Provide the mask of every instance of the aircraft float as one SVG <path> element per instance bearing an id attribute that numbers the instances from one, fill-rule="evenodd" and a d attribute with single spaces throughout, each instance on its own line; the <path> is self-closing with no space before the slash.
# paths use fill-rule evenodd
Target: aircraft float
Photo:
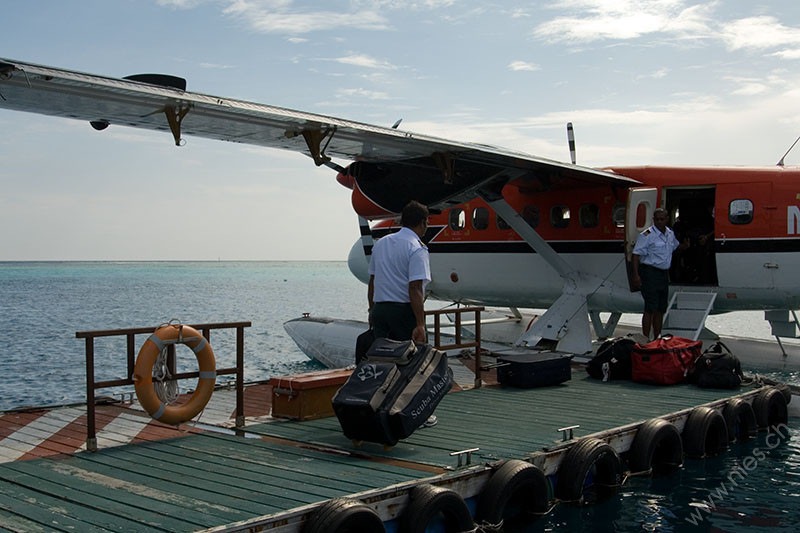
<path id="1" fill-rule="evenodd" d="M 688 329 L 700 332 L 707 314 L 743 310 L 762 310 L 781 336 L 797 336 L 795 311 L 800 305 L 800 168 L 779 164 L 768 167 L 665 167 L 655 166 L 592 168 L 575 165 L 574 138 L 570 127 L 571 164 L 480 144 L 457 142 L 387 127 L 381 127 L 272 106 L 190 92 L 182 78 L 150 74 L 111 78 L 0 58 L 0 108 L 85 120 L 98 130 L 120 125 L 169 132 L 177 146 L 186 135 L 295 151 L 309 156 L 315 165 L 333 168 L 340 183 L 352 189 L 352 203 L 361 223 L 361 236 L 351 251 L 348 264 L 355 275 L 364 282 L 372 241 L 397 228 L 396 215 L 411 198 L 428 205 L 432 213 L 427 236 L 433 281 L 427 286 L 431 296 L 439 300 L 515 308 L 548 308 L 522 334 L 516 343 L 581 354 L 591 350 L 590 321 L 599 337 L 612 333 L 621 314 L 642 312 L 642 298 L 629 287 L 630 254 L 637 235 L 651 223 L 652 210 L 663 206 L 683 235 L 694 242 L 694 252 L 678 257 L 673 268 L 671 292 L 701 302 L 682 315 Z M 346 167 L 334 162 L 333 158 L 350 161 Z M 611 313 L 604 323 L 600 312 Z"/>

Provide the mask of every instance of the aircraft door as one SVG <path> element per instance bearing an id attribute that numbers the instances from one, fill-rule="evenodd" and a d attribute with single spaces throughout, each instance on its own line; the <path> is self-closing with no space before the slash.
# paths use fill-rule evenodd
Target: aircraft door
<path id="1" fill-rule="evenodd" d="M 772 184 L 768 182 L 751 183 L 718 184 L 715 206 L 715 238 L 714 247 L 716 259 L 719 286 L 731 289 L 762 289 L 774 287 L 776 264 L 774 254 L 767 246 L 770 242 L 769 236 L 774 233 L 775 206 L 772 200 Z"/>
<path id="2" fill-rule="evenodd" d="M 657 206 L 658 189 L 654 188 L 630 188 L 626 210 L 625 229 L 625 245 L 626 261 L 631 261 L 632 252 L 639 234 L 652 224 L 652 219 L 653 213 Z"/>
<path id="3" fill-rule="evenodd" d="M 635 246 L 639 234 L 652 224 L 653 211 L 657 208 L 658 189 L 650 187 L 641 187 L 639 188 L 630 188 L 628 198 L 626 209 L 625 228 L 625 250 L 626 264 L 629 286 L 633 291 L 632 278 L 632 252 Z"/>

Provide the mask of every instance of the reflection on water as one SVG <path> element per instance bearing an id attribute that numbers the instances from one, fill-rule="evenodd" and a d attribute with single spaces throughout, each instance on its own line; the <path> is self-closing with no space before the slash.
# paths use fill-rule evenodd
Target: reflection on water
<path id="1" fill-rule="evenodd" d="M 551 513 L 531 525 L 514 531 L 537 532 L 559 530 L 584 532 L 607 531 L 631 532 L 636 531 L 681 532 L 796 532 L 800 523 L 800 442 L 800 419 L 791 419 L 789 427 L 770 437 L 763 433 L 748 443 L 733 444 L 725 454 L 709 459 L 687 460 L 680 470 L 659 478 L 629 477 L 615 498 L 597 506 L 585 507 L 557 505 Z"/>

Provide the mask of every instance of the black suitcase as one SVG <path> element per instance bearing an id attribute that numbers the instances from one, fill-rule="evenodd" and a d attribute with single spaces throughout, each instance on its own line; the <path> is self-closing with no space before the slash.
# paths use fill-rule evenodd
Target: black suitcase
<path id="1" fill-rule="evenodd" d="M 497 376 L 498 382 L 504 385 L 521 388 L 531 388 L 559 384 L 571 379 L 571 355 L 551 353 L 529 353 L 511 352 L 501 353 L 497 352 Z"/>
<path id="2" fill-rule="evenodd" d="M 597 350 L 595 355 L 586 365 L 587 372 L 591 377 L 605 381 L 612 380 L 632 380 L 632 369 L 631 354 L 636 343 L 633 339 L 626 337 L 619 337 L 605 341 Z"/>
<path id="3" fill-rule="evenodd" d="M 690 376 L 690 380 L 702 388 L 733 389 L 739 387 L 743 379 L 743 375 L 739 359 L 732 353 L 724 343 L 718 341 L 703 352 L 695 362 L 694 371 Z"/>
<path id="4" fill-rule="evenodd" d="M 375 340 L 374 332 L 372 327 L 358 336 L 356 341 L 355 356 L 355 364 L 358 365 L 365 356 L 367 352 Z"/>
<path id="5" fill-rule="evenodd" d="M 404 341 L 413 350 L 409 351 L 396 343 L 392 350 L 384 343 L 385 339 L 377 339 L 362 362 L 358 364 L 349 379 L 337 392 L 332 401 L 334 410 L 346 437 L 356 441 L 368 441 L 393 446 L 397 441 L 408 437 L 431 415 L 438 404 L 451 387 L 453 378 L 444 353 L 427 345 L 414 346 L 412 341 Z M 376 346 L 378 355 L 374 355 Z"/>

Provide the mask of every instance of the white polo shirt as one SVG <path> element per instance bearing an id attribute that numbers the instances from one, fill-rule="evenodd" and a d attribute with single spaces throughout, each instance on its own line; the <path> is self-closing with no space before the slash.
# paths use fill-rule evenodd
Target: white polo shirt
<path id="1" fill-rule="evenodd" d="M 414 231 L 404 226 L 400 231 L 385 236 L 378 240 L 373 247 L 369 268 L 369 274 L 375 276 L 373 302 L 398 302 L 405 303 L 410 302 L 408 291 L 408 286 L 410 282 L 423 279 L 423 291 L 431 279 L 428 250 Z"/>
<path id="2" fill-rule="evenodd" d="M 633 254 L 640 256 L 640 263 L 647 265 L 652 266 L 661 270 L 666 270 L 670 268 L 673 251 L 680 246 L 674 233 L 669 227 L 666 227 L 664 233 L 658 230 L 655 225 L 652 225 L 638 236 L 633 252 Z"/>

